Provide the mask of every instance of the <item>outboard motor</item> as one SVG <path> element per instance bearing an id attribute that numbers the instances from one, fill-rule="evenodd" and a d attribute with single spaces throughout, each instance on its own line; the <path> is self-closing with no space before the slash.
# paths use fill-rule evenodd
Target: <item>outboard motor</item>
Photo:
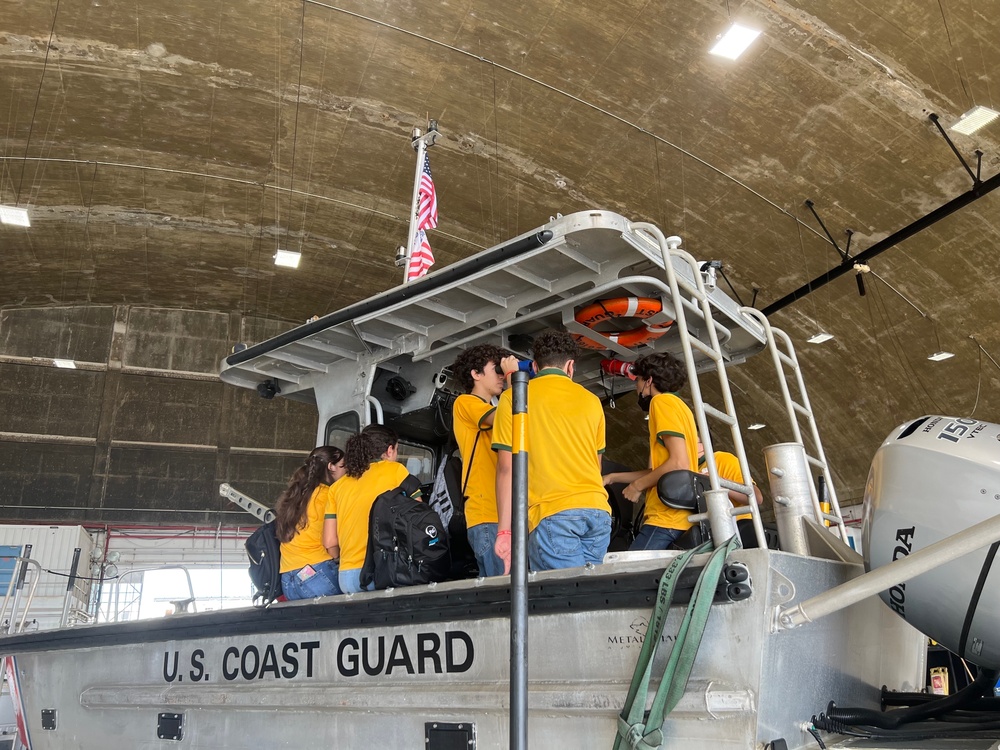
<path id="1" fill-rule="evenodd" d="M 1000 425 L 965 418 L 926 416 L 896 428 L 879 449 L 873 461 L 865 490 L 863 548 L 865 566 L 869 571 L 906 556 L 1000 513 Z M 1000 669 L 1000 563 L 995 562 L 999 543 L 972 553 L 879 594 L 885 603 L 908 622 L 956 654 L 987 669 Z"/>

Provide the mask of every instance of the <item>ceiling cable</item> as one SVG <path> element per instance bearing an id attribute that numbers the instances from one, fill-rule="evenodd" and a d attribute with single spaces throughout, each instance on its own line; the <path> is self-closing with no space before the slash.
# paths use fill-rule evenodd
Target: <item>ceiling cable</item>
<path id="1" fill-rule="evenodd" d="M 44 59 L 37 90 L 24 151 L 18 184 L 15 194 L 15 206 L 19 204 L 28 154 L 38 108 L 39 101 L 51 50 L 55 27 L 60 5 L 60 0 L 56 0 L 56 5 L 54 10 Z"/>

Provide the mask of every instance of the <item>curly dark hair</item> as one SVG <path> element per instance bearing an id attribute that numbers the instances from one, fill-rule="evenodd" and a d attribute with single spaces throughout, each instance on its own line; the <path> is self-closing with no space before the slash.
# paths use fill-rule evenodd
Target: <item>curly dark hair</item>
<path id="1" fill-rule="evenodd" d="M 475 384 L 472 374 L 473 371 L 484 372 L 487 364 L 492 361 L 498 367 L 505 354 L 499 347 L 490 344 L 480 344 L 466 350 L 460 354 L 451 367 L 452 372 L 459 381 L 466 392 L 471 392 Z"/>
<path id="2" fill-rule="evenodd" d="M 398 436 L 393 430 L 381 425 L 368 425 L 360 433 L 349 438 L 346 444 L 345 466 L 347 477 L 360 478 L 373 462 L 377 461 L 390 448 L 398 443 Z"/>
<path id="3" fill-rule="evenodd" d="M 345 455 L 341 449 L 331 446 L 320 446 L 313 450 L 302 465 L 295 471 L 278 500 L 275 508 L 276 520 L 276 531 L 279 541 L 286 543 L 291 541 L 306 525 L 308 504 L 317 486 L 331 481 L 327 472 L 329 463 L 337 464 Z"/>
<path id="4" fill-rule="evenodd" d="M 545 331 L 534 339 L 533 346 L 533 358 L 538 368 L 553 367 L 562 367 L 567 361 L 576 359 L 579 355 L 579 348 L 576 342 L 569 333 L 558 331 Z"/>
<path id="5" fill-rule="evenodd" d="M 645 355 L 637 359 L 633 365 L 633 373 L 637 376 L 651 379 L 655 388 L 662 393 L 671 393 L 679 391 L 687 382 L 687 372 L 685 366 L 676 358 L 672 355 L 664 352 Z"/>

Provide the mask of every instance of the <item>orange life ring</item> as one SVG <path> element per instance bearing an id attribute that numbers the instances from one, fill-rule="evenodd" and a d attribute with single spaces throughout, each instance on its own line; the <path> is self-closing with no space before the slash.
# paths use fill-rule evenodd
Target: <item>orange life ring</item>
<path id="1" fill-rule="evenodd" d="M 575 314 L 575 321 L 593 330 L 598 323 L 609 320 L 623 318 L 647 319 L 661 312 L 662 305 L 659 299 L 642 297 L 622 297 L 592 303 L 584 307 Z M 668 321 L 660 326 L 649 326 L 643 325 L 626 331 L 600 334 L 626 348 L 630 348 L 653 342 L 668 332 L 674 321 Z M 605 350 L 605 345 L 582 334 L 572 334 L 580 345 L 588 349 Z"/>

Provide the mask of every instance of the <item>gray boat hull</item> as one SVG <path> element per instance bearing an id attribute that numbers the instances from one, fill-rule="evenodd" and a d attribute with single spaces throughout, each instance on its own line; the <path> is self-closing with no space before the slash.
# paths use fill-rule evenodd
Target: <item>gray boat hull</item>
<path id="1" fill-rule="evenodd" d="M 463 582 L 278 605 L 266 611 L 246 610 L 179 616 L 152 624 L 102 625 L 3 639 L 0 652 L 14 655 L 32 750 L 121 747 L 214 750 L 268 747 L 392 748 L 398 750 L 507 747 L 508 723 L 508 579 Z M 733 556 L 749 567 L 754 592 L 748 600 L 714 604 L 687 691 L 664 725 L 667 748 L 748 748 L 783 737 L 793 749 L 813 742 L 802 726 L 830 702 L 876 707 L 882 684 L 904 691 L 923 687 L 925 639 L 875 598 L 793 631 L 771 632 L 775 606 L 811 596 L 860 574 L 860 567 L 766 550 L 740 550 Z M 529 634 L 529 742 L 533 748 L 609 748 L 648 623 L 655 585 L 665 559 L 611 562 L 592 570 L 562 571 L 532 576 Z M 668 618 L 652 674 L 660 674 L 683 607 L 676 607 Z M 43 729 L 42 710 L 55 710 L 55 729 Z"/>

